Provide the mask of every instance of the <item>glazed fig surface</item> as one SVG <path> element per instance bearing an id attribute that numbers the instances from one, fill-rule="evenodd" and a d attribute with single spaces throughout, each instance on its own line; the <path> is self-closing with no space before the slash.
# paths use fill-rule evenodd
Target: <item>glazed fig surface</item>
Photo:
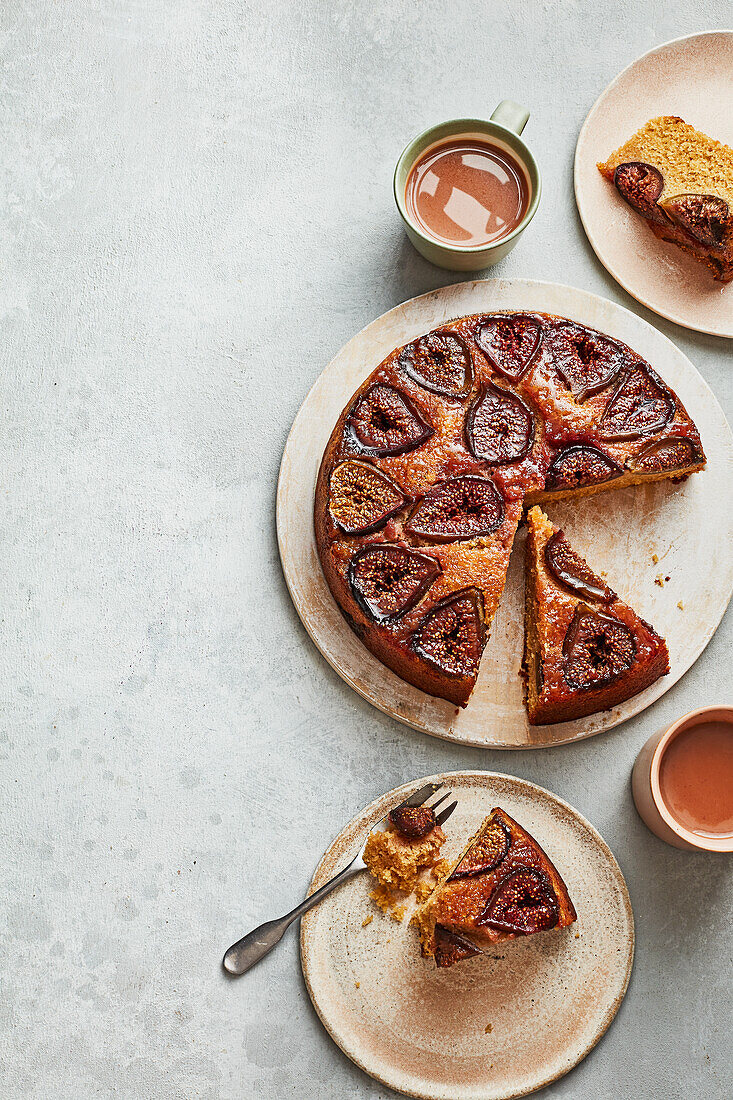
<path id="1" fill-rule="evenodd" d="M 638 473 L 656 473 L 678 469 L 683 469 L 702 460 L 702 452 L 693 441 L 686 437 L 670 436 L 660 440 L 654 440 L 648 443 L 626 461 L 627 467 Z"/>
<path id="2" fill-rule="evenodd" d="M 414 807 L 406 806 L 390 811 L 389 818 L 396 830 L 406 839 L 419 839 L 427 835 L 437 824 L 434 811 L 428 806 L 418 806 Z"/>
<path id="3" fill-rule="evenodd" d="M 503 315 L 499 314 L 482 320 L 477 327 L 475 335 L 476 343 L 497 371 L 511 381 L 516 382 L 522 378 L 536 358 L 542 344 L 542 327 L 538 319 L 526 314 Z"/>
<path id="4" fill-rule="evenodd" d="M 413 450 L 427 440 L 433 433 L 432 427 L 426 423 L 406 396 L 393 387 L 384 383 L 377 383 L 367 389 L 363 395 L 357 400 L 346 421 L 347 430 L 365 453 L 377 456 L 397 455 Z"/>
<path id="5" fill-rule="evenodd" d="M 581 595 L 588 599 L 610 603 L 614 598 L 614 592 L 599 580 L 581 557 L 574 551 L 561 531 L 557 531 L 546 543 L 544 549 L 544 558 L 548 570 L 557 582 L 575 594 Z"/>
<path id="6" fill-rule="evenodd" d="M 559 909 L 555 893 L 549 881 L 541 871 L 531 868 L 519 868 L 502 880 L 496 888 L 482 914 L 476 921 L 477 925 L 487 924 L 501 931 L 522 935 L 530 934 L 555 927 L 559 919 Z"/>
<path id="7" fill-rule="evenodd" d="M 455 933 L 436 923 L 434 932 L 435 940 L 434 956 L 437 967 L 449 967 L 460 961 L 480 954 L 480 950 L 466 938 Z"/>
<path id="8" fill-rule="evenodd" d="M 666 199 L 660 204 L 666 214 L 673 223 L 687 232 L 693 239 L 709 248 L 718 249 L 725 247 L 726 238 L 731 225 L 729 204 L 718 196 L 707 194 L 682 194 Z"/>
<path id="9" fill-rule="evenodd" d="M 412 379 L 425 388 L 439 394 L 459 398 L 467 396 L 472 383 L 472 364 L 470 354 L 463 340 L 454 334 L 435 332 L 420 338 L 404 348 L 399 358 L 399 364 Z"/>
<path id="10" fill-rule="evenodd" d="M 625 201 L 645 217 L 663 225 L 667 219 L 657 203 L 664 186 L 664 180 L 660 171 L 652 165 L 642 162 L 635 161 L 619 164 L 614 173 L 614 184 Z"/>
<path id="11" fill-rule="evenodd" d="M 511 838 L 508 828 L 500 820 L 494 820 L 487 827 L 478 839 L 471 847 L 447 879 L 448 882 L 477 875 L 491 871 L 501 863 L 509 850 Z"/>
<path id="12" fill-rule="evenodd" d="M 364 611 L 376 622 L 385 623 L 395 620 L 416 605 L 440 573 L 440 566 L 433 557 L 400 545 L 388 543 L 373 543 L 354 553 L 349 566 L 348 578 L 355 598 Z"/>
<path id="13" fill-rule="evenodd" d="M 487 383 L 470 409 L 466 421 L 466 437 L 469 448 L 473 455 L 491 465 L 501 465 L 518 461 L 526 455 L 531 448 L 534 436 L 534 419 L 530 410 L 520 397 L 511 392 Z"/>
<path id="14" fill-rule="evenodd" d="M 483 615 L 483 597 L 477 588 L 466 588 L 451 595 L 438 603 L 421 621 L 412 636 L 412 649 L 423 659 L 449 676 L 472 677 L 477 673 L 485 640 L 485 631 Z"/>
<path id="15" fill-rule="evenodd" d="M 498 489 L 490 479 L 471 474 L 450 479 L 435 486 L 425 495 L 412 512 L 405 525 L 407 531 L 411 534 L 433 542 L 444 542 L 469 539 L 490 534 L 501 525 L 505 512 L 503 499 Z"/>
<path id="16" fill-rule="evenodd" d="M 355 460 L 347 460 L 334 469 L 329 486 L 329 509 L 332 517 L 341 530 L 348 534 L 365 533 L 376 530 L 406 505 L 406 498 L 399 486 L 383 472 L 368 463 Z"/>
<path id="17" fill-rule="evenodd" d="M 624 349 L 612 339 L 571 322 L 558 324 L 552 327 L 544 339 L 550 352 L 554 369 L 577 401 L 582 403 L 586 398 L 610 385 L 614 380 L 623 366 L 625 358 Z"/>
<path id="18" fill-rule="evenodd" d="M 621 467 L 610 457 L 594 447 L 578 444 L 571 446 L 558 454 L 551 463 L 547 473 L 545 486 L 547 490 L 575 489 L 604 482 L 621 475 Z"/>
<path id="19" fill-rule="evenodd" d="M 601 418 L 600 427 L 602 439 L 610 441 L 630 440 L 660 432 L 674 416 L 675 402 L 666 387 L 643 365 L 638 364 L 623 375 Z"/>
<path id="20" fill-rule="evenodd" d="M 632 666 L 636 655 L 636 643 L 630 630 L 616 618 L 591 608 L 585 604 L 579 604 L 563 640 L 563 660 L 562 674 L 567 684 L 574 690 L 598 688 L 612 681 Z"/>

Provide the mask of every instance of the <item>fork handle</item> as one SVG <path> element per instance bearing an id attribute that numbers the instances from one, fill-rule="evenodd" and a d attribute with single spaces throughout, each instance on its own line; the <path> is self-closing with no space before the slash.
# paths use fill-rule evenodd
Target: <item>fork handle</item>
<path id="1" fill-rule="evenodd" d="M 290 924 L 321 901 L 327 894 L 362 870 L 364 865 L 354 866 L 354 861 L 283 917 L 262 924 L 247 934 L 228 949 L 223 958 L 223 968 L 232 975 L 239 976 L 246 972 L 272 950 L 281 939 Z"/>

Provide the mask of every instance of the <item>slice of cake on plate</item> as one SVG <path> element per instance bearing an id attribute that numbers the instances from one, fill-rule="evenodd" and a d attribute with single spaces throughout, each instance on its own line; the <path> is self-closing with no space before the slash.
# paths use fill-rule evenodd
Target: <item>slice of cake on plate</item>
<path id="1" fill-rule="evenodd" d="M 526 550 L 524 679 L 530 725 L 564 722 L 614 707 L 645 689 L 670 670 L 666 641 L 613 591 L 570 546 L 562 531 L 553 525 L 537 505 L 529 511 Z"/>
<path id="2" fill-rule="evenodd" d="M 576 920 L 576 913 L 562 877 L 536 840 L 501 808 L 495 807 L 455 861 L 414 918 L 420 933 L 422 955 L 434 958 L 437 966 L 443 968 L 480 953 L 502 941 L 568 926 Z"/>
<path id="3" fill-rule="evenodd" d="M 709 137 L 674 115 L 652 118 L 624 144 L 598 165 L 600 173 L 615 185 L 621 196 L 643 218 L 656 236 L 678 246 L 711 268 L 717 281 L 728 282 L 733 278 L 733 149 Z"/>

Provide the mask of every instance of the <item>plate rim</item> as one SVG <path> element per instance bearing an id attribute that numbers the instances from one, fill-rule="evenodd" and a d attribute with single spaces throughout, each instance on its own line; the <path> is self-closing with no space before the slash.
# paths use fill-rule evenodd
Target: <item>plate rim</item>
<path id="1" fill-rule="evenodd" d="M 672 38 L 651 48 L 631 61 L 608 83 L 598 96 L 585 117 L 577 138 L 573 163 L 573 182 L 576 207 L 587 239 L 598 261 L 624 291 L 642 306 L 666 320 L 690 331 L 725 339 L 733 340 L 733 326 L 727 331 L 697 325 L 669 311 L 652 304 L 640 297 L 618 272 L 602 258 L 587 224 L 579 192 L 583 193 L 580 179 L 580 158 L 583 151 L 581 147 L 594 115 L 609 92 L 613 90 L 633 68 L 646 59 L 674 45 L 698 38 L 723 35 L 733 38 L 733 28 L 713 28 Z"/>
<path id="2" fill-rule="evenodd" d="M 730 427 L 718 400 L 705 379 L 686 354 L 667 335 L 629 308 L 588 290 L 550 281 L 525 278 L 492 278 L 467 280 L 433 289 L 397 304 L 371 320 L 340 347 L 310 386 L 294 418 L 285 443 L 279 469 L 276 494 L 276 531 L 281 567 L 289 595 L 298 616 L 317 650 L 344 683 L 383 714 L 421 733 L 452 743 L 479 749 L 526 750 L 572 744 L 608 732 L 646 710 L 675 685 L 695 664 L 713 637 L 733 596 L 733 572 L 729 578 L 729 583 L 716 618 L 709 621 L 698 651 L 685 669 L 675 676 L 671 673 L 658 682 L 664 688 L 636 711 L 602 728 L 554 738 L 547 741 L 529 741 L 521 743 L 483 743 L 468 739 L 449 729 L 440 731 L 421 725 L 402 714 L 396 714 L 358 683 L 352 681 L 322 647 L 307 618 L 301 611 L 288 570 L 283 519 L 287 472 L 285 468 L 292 441 L 304 410 L 322 379 L 349 346 L 363 337 L 370 327 L 382 321 L 393 312 L 432 298 L 437 301 L 457 290 L 486 286 L 489 294 L 498 285 L 505 287 L 523 286 L 545 287 L 581 295 L 619 311 L 650 330 L 685 360 L 706 392 L 707 399 L 716 406 L 730 434 Z"/>
<path id="3" fill-rule="evenodd" d="M 539 1083 L 516 1092 L 506 1093 L 496 1100 L 517 1100 L 548 1086 L 568 1074 L 587 1057 L 605 1035 L 616 1016 L 627 993 L 635 958 L 636 937 L 634 913 L 626 881 L 620 866 L 610 847 L 595 827 L 579 810 L 555 793 L 527 779 L 502 772 L 468 769 L 462 769 L 418 778 L 398 786 L 372 800 L 351 818 L 329 844 L 318 863 L 309 884 L 306 896 L 310 896 L 320 884 L 320 875 L 331 852 L 350 828 L 379 809 L 395 796 L 405 797 L 416 786 L 439 781 L 445 783 L 459 777 L 477 780 L 483 786 L 486 780 L 509 781 L 530 792 L 536 792 L 571 815 L 588 831 L 594 843 L 609 862 L 619 888 L 629 928 L 628 948 L 625 973 L 621 989 L 608 1009 L 598 1030 L 592 1041 L 573 1063 Z M 302 919 L 299 934 L 299 955 L 302 974 L 312 1006 L 329 1037 L 349 1060 L 374 1080 L 398 1093 L 420 1100 L 435 1100 L 435 1096 L 425 1092 L 417 1092 L 396 1086 L 368 1068 L 359 1057 L 346 1050 L 323 1015 L 317 1001 L 309 974 L 309 948 L 306 938 L 310 923 L 307 912 Z"/>

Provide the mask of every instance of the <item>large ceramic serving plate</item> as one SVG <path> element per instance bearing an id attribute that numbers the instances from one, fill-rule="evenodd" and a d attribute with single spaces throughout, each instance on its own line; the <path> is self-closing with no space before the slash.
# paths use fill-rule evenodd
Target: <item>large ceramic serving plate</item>
<path id="1" fill-rule="evenodd" d="M 591 110 L 580 133 L 575 156 L 575 191 L 579 213 L 593 250 L 611 275 L 637 300 L 664 317 L 691 329 L 731 338 L 733 334 L 733 284 L 716 283 L 710 271 L 670 243 L 658 240 L 597 170 L 597 161 L 603 161 L 649 119 L 662 115 L 675 115 L 714 138 L 733 147 L 733 31 L 723 30 L 681 38 L 659 46 L 631 64 L 604 91 Z"/>
<path id="2" fill-rule="evenodd" d="M 419 730 L 454 741 L 481 746 L 524 748 L 568 742 L 609 729 L 653 704 L 693 663 L 710 639 L 731 597 L 733 561 L 729 551 L 733 522 L 729 501 L 733 438 L 717 401 L 692 364 L 671 342 L 637 316 L 611 302 L 574 288 L 525 280 L 488 280 L 463 283 L 423 295 L 387 312 L 351 340 L 322 373 L 298 413 L 285 448 L 278 487 L 277 522 L 280 551 L 286 581 L 298 613 L 319 650 L 348 684 L 382 711 Z M 378 661 L 349 629 L 323 577 L 315 543 L 312 514 L 315 482 L 321 458 L 334 424 L 351 395 L 390 350 L 454 317 L 495 309 L 538 310 L 565 315 L 625 341 L 649 361 L 678 394 L 698 425 L 710 465 L 681 485 L 662 482 L 546 506 L 550 518 L 564 528 L 576 550 L 587 556 L 592 569 L 607 573 L 609 584 L 668 640 L 672 672 L 629 702 L 586 719 L 552 726 L 530 727 L 526 717 L 519 674 L 523 640 L 523 532 L 517 539 L 502 600 L 482 662 L 477 686 L 465 711 L 430 696 L 403 681 Z"/>
<path id="3" fill-rule="evenodd" d="M 431 780 L 444 782 L 456 794 L 459 805 L 446 826 L 445 856 L 454 858 L 494 805 L 500 805 L 534 835 L 564 876 L 579 920 L 569 928 L 501 944 L 492 955 L 473 958 L 444 971 L 420 957 L 416 930 L 381 914 L 369 899 L 370 879 L 366 874 L 353 878 L 302 919 L 300 960 L 314 1008 L 335 1042 L 362 1069 L 393 1089 L 428 1100 L 506 1100 L 527 1094 L 564 1075 L 589 1053 L 612 1021 L 627 988 L 634 952 L 633 916 L 623 875 L 605 842 L 577 811 L 549 792 L 526 781 L 494 773 L 459 772 L 415 781 L 378 799 L 353 819 L 325 853 L 310 887 L 317 888 L 343 866 L 374 823 L 416 787 Z"/>

